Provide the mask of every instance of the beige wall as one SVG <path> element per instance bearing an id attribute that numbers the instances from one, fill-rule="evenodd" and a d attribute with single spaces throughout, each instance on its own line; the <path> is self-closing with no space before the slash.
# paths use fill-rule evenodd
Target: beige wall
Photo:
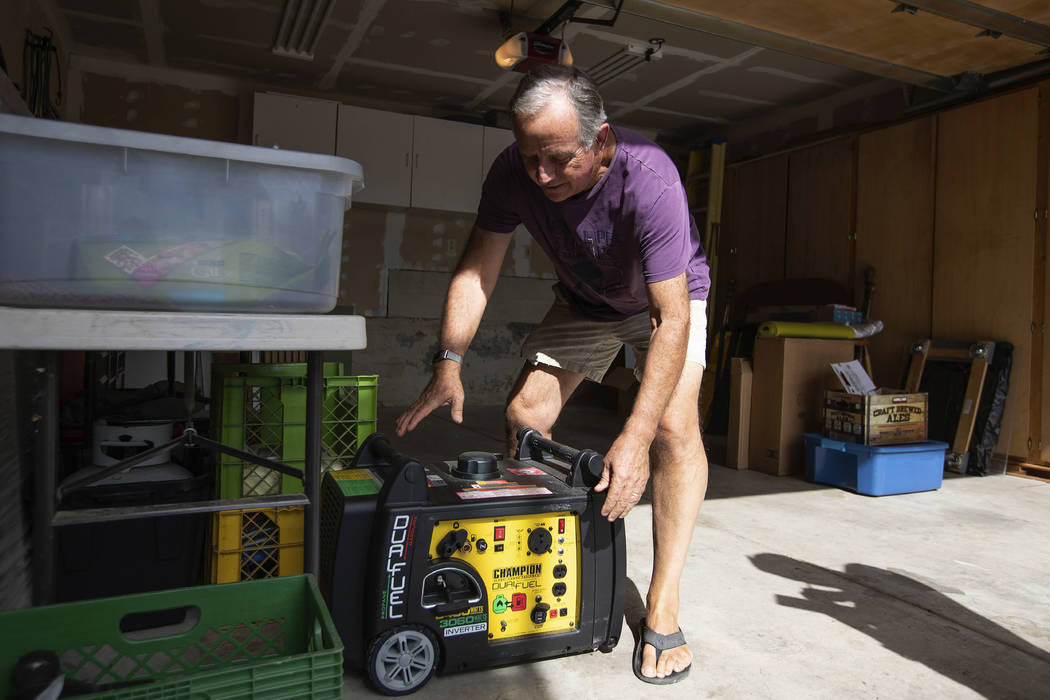
<path id="1" fill-rule="evenodd" d="M 81 96 L 78 120 L 88 124 L 220 141 L 239 142 L 240 98 L 217 89 L 196 88 L 102 75 L 78 71 Z"/>

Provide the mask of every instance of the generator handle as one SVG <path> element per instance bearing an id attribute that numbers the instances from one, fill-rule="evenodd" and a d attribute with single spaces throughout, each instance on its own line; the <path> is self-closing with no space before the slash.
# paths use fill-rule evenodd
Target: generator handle
<path id="1" fill-rule="evenodd" d="M 402 454 L 395 449 L 390 443 L 384 434 L 375 434 L 372 438 L 370 445 L 376 456 L 390 465 L 399 468 L 406 463 L 416 461 L 412 458 Z"/>
<path id="2" fill-rule="evenodd" d="M 382 433 L 373 433 L 365 439 L 354 458 L 351 468 L 388 466 L 392 470 L 384 480 L 384 486 L 381 493 L 381 499 L 385 502 L 396 503 L 419 502 L 425 500 L 427 482 L 424 469 L 418 460 L 398 452 Z"/>
<path id="3" fill-rule="evenodd" d="M 550 455 L 570 464 L 569 481 L 570 485 L 592 487 L 600 481 L 604 466 L 604 456 L 590 449 L 578 450 L 546 438 L 537 430 L 523 426 L 517 433 L 517 446 L 516 459 L 543 461 Z"/>

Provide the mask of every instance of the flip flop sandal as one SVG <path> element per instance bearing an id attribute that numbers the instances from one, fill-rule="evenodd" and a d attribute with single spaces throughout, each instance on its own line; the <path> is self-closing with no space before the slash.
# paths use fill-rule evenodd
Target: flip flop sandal
<path id="1" fill-rule="evenodd" d="M 663 678 L 657 677 L 648 677 L 642 674 L 643 652 L 645 643 L 653 646 L 656 651 L 656 660 L 658 661 L 663 652 L 686 644 L 681 627 L 678 632 L 668 635 L 657 633 L 648 628 L 645 617 L 640 622 L 640 634 L 635 646 L 633 664 L 634 673 L 638 679 L 651 684 L 674 684 L 684 679 L 689 673 L 691 665 L 680 671 L 673 672 Z"/>

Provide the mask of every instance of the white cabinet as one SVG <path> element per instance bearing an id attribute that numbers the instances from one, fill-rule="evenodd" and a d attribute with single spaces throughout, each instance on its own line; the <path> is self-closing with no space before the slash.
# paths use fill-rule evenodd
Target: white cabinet
<path id="1" fill-rule="evenodd" d="M 336 147 L 336 126 L 339 104 L 333 101 L 299 97 L 274 93 L 255 93 L 253 112 L 253 145 L 333 155 Z"/>
<path id="2" fill-rule="evenodd" d="M 475 213 L 479 201 L 482 176 L 483 129 L 476 125 L 416 116 L 414 120 L 412 189 L 411 206 L 415 207 Z"/>
<path id="3" fill-rule="evenodd" d="M 492 158 L 514 138 L 508 130 L 492 129 L 493 135 L 485 137 L 490 129 L 471 124 L 344 105 L 339 105 L 336 154 L 356 161 L 363 166 L 365 189 L 355 196 L 354 202 L 461 212 L 475 212 L 480 198 L 481 186 Z M 486 137 L 495 152 L 488 158 L 485 149 Z"/>
<path id="4" fill-rule="evenodd" d="M 413 117 L 409 115 L 345 105 L 339 105 L 336 150 L 336 155 L 353 159 L 363 167 L 365 188 L 354 198 L 355 203 L 369 203 L 390 206 L 407 207 L 411 204 L 412 170 Z"/>
<path id="5" fill-rule="evenodd" d="M 482 183 L 487 175 L 495 158 L 508 146 L 514 142 L 514 135 L 511 130 L 485 126 L 483 132 L 483 156 Z"/>

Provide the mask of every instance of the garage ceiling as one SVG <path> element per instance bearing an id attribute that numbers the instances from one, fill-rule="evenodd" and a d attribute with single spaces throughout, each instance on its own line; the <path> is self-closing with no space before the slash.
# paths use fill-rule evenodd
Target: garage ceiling
<path id="1" fill-rule="evenodd" d="M 912 0 L 906 4 L 885 0 L 624 0 L 618 15 L 613 0 L 578 1 L 571 16 L 600 23 L 563 22 L 551 33 L 569 42 L 577 65 L 587 70 L 629 46 L 649 47 L 654 39 L 662 40 L 662 56 L 602 85 L 611 119 L 672 138 L 694 138 L 880 80 L 901 83 L 910 99 L 979 91 L 1021 72 L 1028 76 L 1045 68 L 1050 40 L 1050 4 L 1042 0 Z M 503 109 L 520 75 L 499 70 L 491 56 L 508 32 L 531 31 L 558 14 L 562 0 L 41 0 L 73 54 L 235 77 L 271 89 L 326 93 L 346 102 L 481 121 Z M 284 16 L 301 8 L 307 33 L 304 58 L 273 51 Z"/>

